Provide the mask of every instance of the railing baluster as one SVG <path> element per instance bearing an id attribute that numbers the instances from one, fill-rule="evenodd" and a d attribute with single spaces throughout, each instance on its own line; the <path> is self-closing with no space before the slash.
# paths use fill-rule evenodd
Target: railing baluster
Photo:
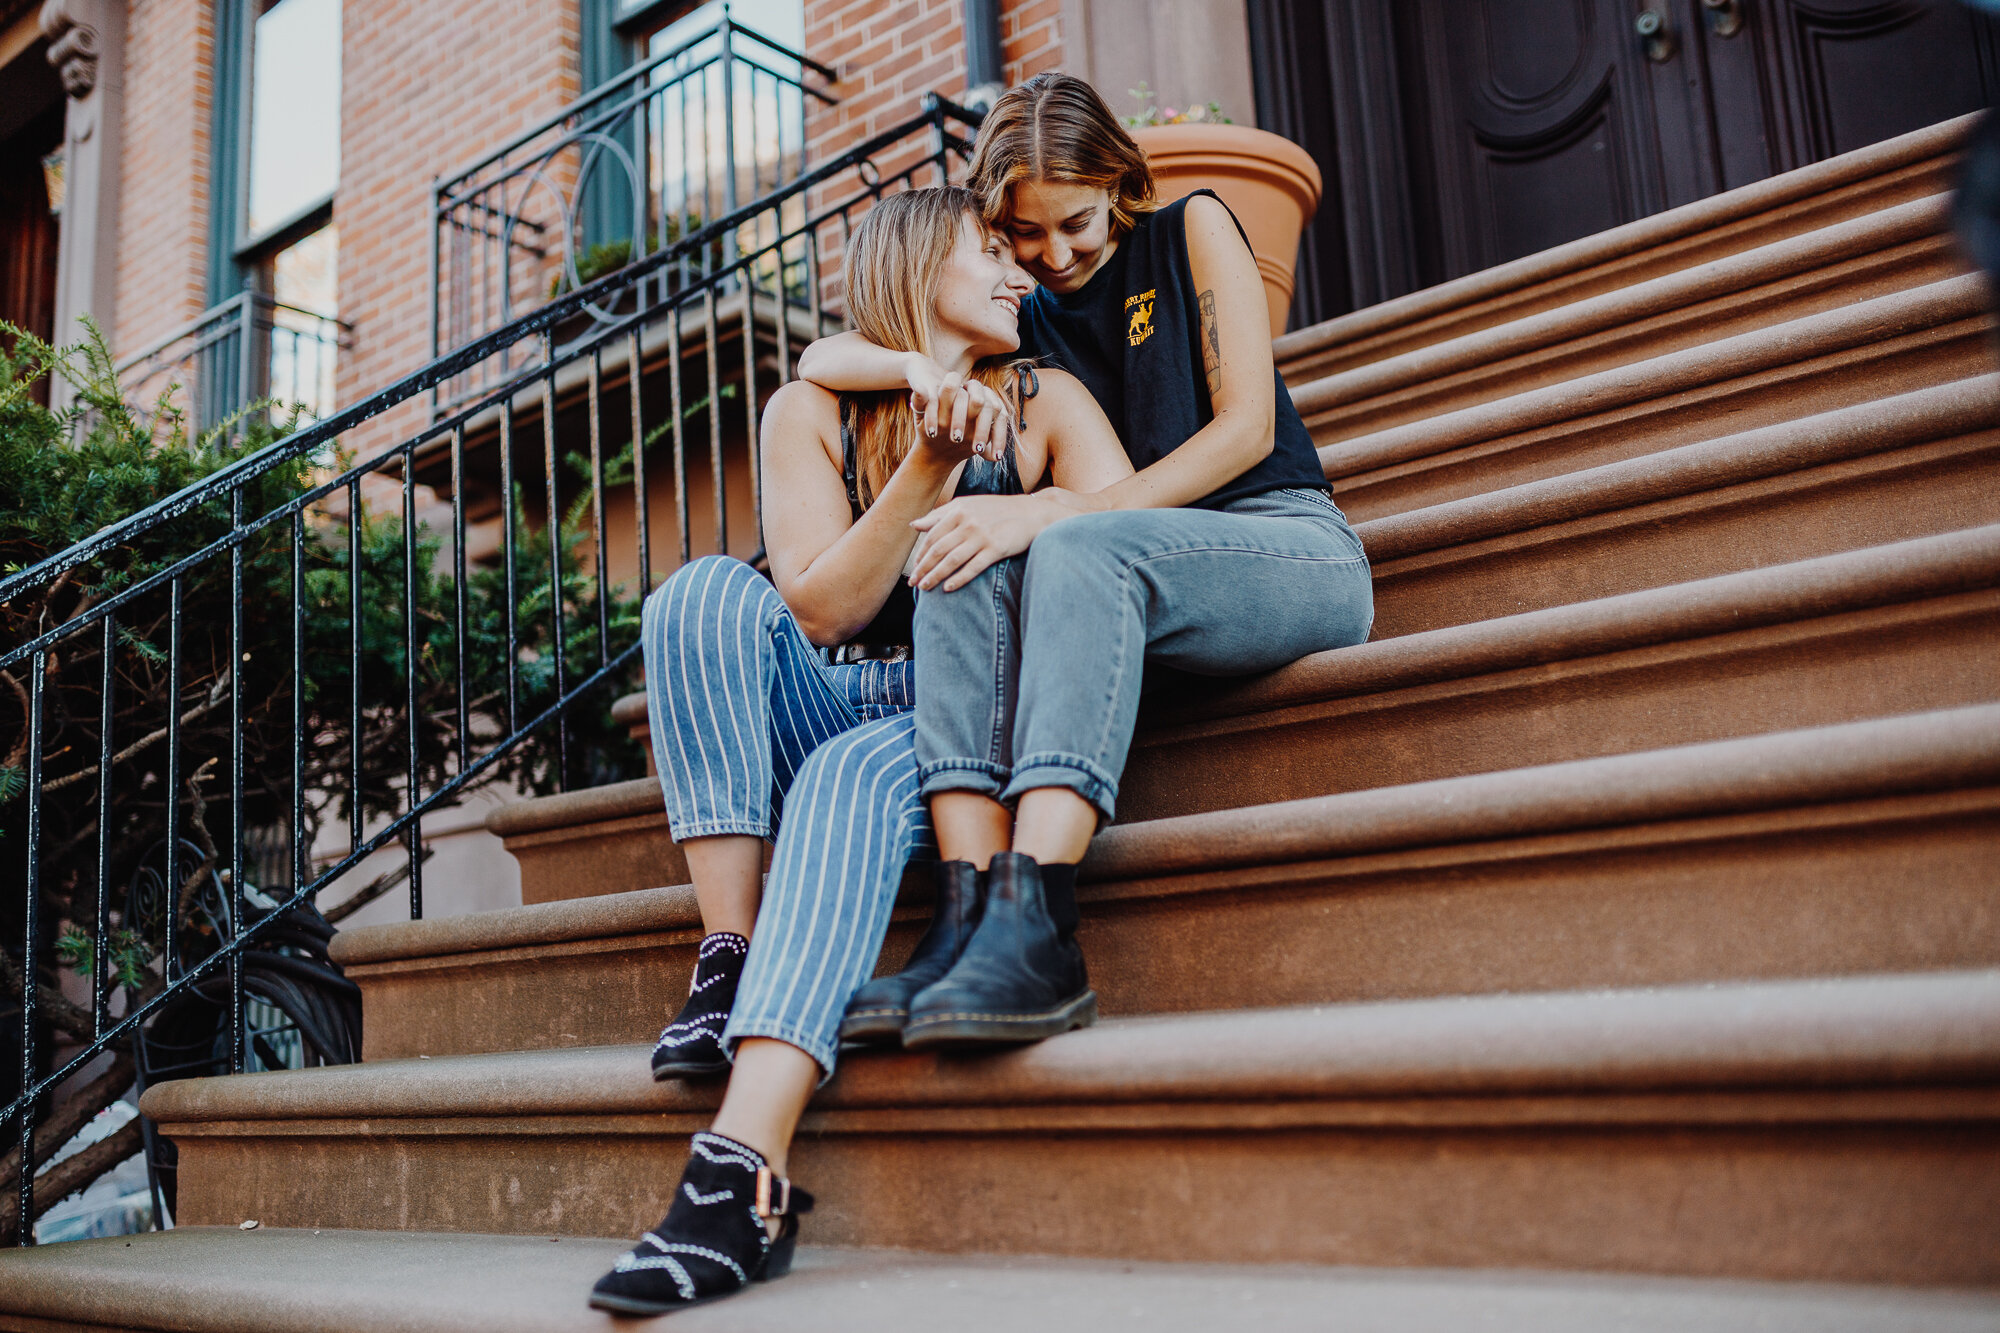
<path id="1" fill-rule="evenodd" d="M 608 531 L 605 518 L 604 494 L 605 478 L 601 442 L 601 399 L 602 347 L 592 351 L 588 367 L 587 393 L 588 431 L 592 477 L 592 509 L 594 530 L 597 618 L 599 633 L 600 667 L 608 665 L 610 654 L 608 597 Z"/>
<path id="2" fill-rule="evenodd" d="M 37 1041 L 38 979 L 37 953 L 39 944 L 43 722 L 47 652 L 37 651 L 32 657 L 28 739 L 26 869 L 24 909 L 24 944 L 21 969 L 21 1083 L 23 1091 L 19 1143 L 17 1245 L 33 1245 L 35 1150 L 35 1099 L 27 1095 L 36 1085 L 35 1073 Z"/>
<path id="3" fill-rule="evenodd" d="M 727 554 L 728 548 L 724 444 L 722 435 L 721 388 L 717 340 L 718 306 L 715 295 L 715 283 L 711 282 L 704 289 L 704 334 L 708 383 L 708 409 L 713 500 L 715 508 L 717 552 Z"/>
<path id="4" fill-rule="evenodd" d="M 512 431 L 514 410 L 513 395 L 509 392 L 502 406 L 498 436 L 502 494 L 502 550 L 505 588 L 506 694 L 507 730 L 512 733 L 518 730 L 518 666 L 519 658 L 516 541 L 515 523 L 516 509 Z"/>
<path id="5" fill-rule="evenodd" d="M 558 452 L 555 415 L 553 335 L 545 330 L 541 335 L 541 353 L 545 369 L 541 379 L 541 400 L 548 510 L 549 567 L 553 642 L 552 649 L 555 697 L 560 700 L 566 692 L 566 641 L 562 578 L 563 516 L 559 501 Z M 557 719 L 558 791 L 567 791 L 569 778 L 567 714 Z"/>
<path id="6" fill-rule="evenodd" d="M 292 550 L 292 740 L 292 812 L 291 831 L 292 891 L 297 892 L 309 883 L 310 848 L 306 840 L 306 792 L 305 788 L 306 720 L 304 701 L 306 606 L 304 570 L 306 545 L 305 514 L 301 508 L 293 512 L 291 528 Z"/>
<path id="7" fill-rule="evenodd" d="M 649 518 L 650 508 L 645 459 L 645 437 L 643 425 L 643 378 L 642 339 L 640 329 L 635 326 L 628 335 L 629 399 L 634 476 L 634 493 L 639 586 L 642 600 L 649 595 L 652 585 L 650 525 Z"/>
<path id="8" fill-rule="evenodd" d="M 744 298 L 742 325 L 744 375 L 742 396 L 744 401 L 746 428 L 746 454 L 753 522 L 753 538 L 762 546 L 761 503 L 761 470 L 758 446 L 758 398 L 756 368 L 755 283 L 754 272 L 746 269 L 743 286 Z"/>
<path id="9" fill-rule="evenodd" d="M 165 833 L 167 862 L 163 877 L 165 896 L 165 936 L 163 942 L 163 979 L 170 985 L 177 982 L 179 902 L 180 898 L 179 859 L 180 832 L 179 823 L 181 755 L 181 710 L 182 674 L 181 653 L 184 583 L 178 576 L 171 581 L 169 618 L 168 669 L 167 767 L 165 785 Z"/>
<path id="10" fill-rule="evenodd" d="M 350 634 L 350 715 L 349 746 L 350 750 L 349 799 L 350 848 L 359 846 L 363 840 L 364 818 L 362 809 L 364 753 L 362 657 L 363 637 L 362 585 L 363 533 L 365 517 L 360 479 L 358 474 L 348 483 L 348 579 Z"/>
<path id="11" fill-rule="evenodd" d="M 464 427 L 453 426 L 451 438 L 451 464 L 455 605 L 455 634 L 454 643 L 456 711 L 455 715 L 457 771 L 463 775 L 469 763 L 469 702 L 467 697 L 468 573 L 466 549 L 467 535 L 465 508 Z"/>
<path id="12" fill-rule="evenodd" d="M 231 762 L 230 867 L 231 940 L 246 928 L 244 863 L 245 835 L 243 806 L 244 720 L 242 704 L 243 628 L 242 600 L 243 575 L 242 487 L 230 490 L 231 535 L 238 539 L 231 548 L 230 679 Z M 229 954 L 230 1072 L 242 1072 L 245 1066 L 245 1019 L 242 954 L 240 949 Z"/>
<path id="13" fill-rule="evenodd" d="M 103 1037 L 109 1002 L 105 982 L 108 975 L 110 850 L 112 823 L 112 786 L 115 680 L 116 614 L 106 614 L 103 623 L 103 658 L 100 689 L 100 723 L 97 861 L 97 890 L 94 916 L 92 986 L 93 1041 Z"/>
<path id="14" fill-rule="evenodd" d="M 683 393 L 681 367 L 681 332 L 684 307 L 677 304 L 667 322 L 669 341 L 669 409 L 671 426 L 679 563 L 685 566 L 691 559 L 690 510 L 688 494 L 689 478 L 685 445 Z"/>
<path id="15" fill-rule="evenodd" d="M 421 719 L 418 707 L 416 597 L 416 563 L 415 446 L 405 446 L 402 463 L 403 595 L 405 698 L 407 733 L 406 790 L 411 811 L 415 813 L 421 801 L 420 774 Z M 423 918 L 421 835 L 421 818 L 413 819 L 406 830 L 409 872 L 411 920 Z"/>

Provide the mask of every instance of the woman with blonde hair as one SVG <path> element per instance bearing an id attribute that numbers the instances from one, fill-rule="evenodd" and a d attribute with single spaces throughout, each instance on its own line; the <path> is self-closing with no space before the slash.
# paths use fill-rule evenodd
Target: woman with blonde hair
<path id="1" fill-rule="evenodd" d="M 855 228 L 846 258 L 849 319 L 874 344 L 921 356 L 982 389 L 981 411 L 943 431 L 920 432 L 918 415 L 936 404 L 901 389 L 839 395 L 799 380 L 773 394 L 760 429 L 770 581 L 727 556 L 692 561 L 647 599 L 642 635 L 652 739 L 672 834 L 685 850 L 706 931 L 687 1005 L 666 1029 L 652 1059 L 656 1078 L 731 1072 L 712 1131 L 696 1135 L 667 1216 L 593 1288 L 592 1305 L 623 1313 L 661 1313 L 786 1272 L 808 1195 L 786 1179 L 789 1141 L 812 1089 L 833 1072 L 843 1010 L 875 965 L 906 861 L 932 844 L 914 758 L 912 596 L 906 577 L 923 518 L 952 497 L 1018 495 L 1043 483 L 1090 492 L 1130 474 L 1130 465 L 1094 400 L 1073 377 L 1016 362 L 1018 308 L 1030 285 L 963 189 L 926 189 L 883 198 Z M 969 889 L 949 865 L 938 872 L 941 909 L 917 954 L 957 957 Z M 760 893 L 764 842 L 777 841 Z"/>
<path id="2" fill-rule="evenodd" d="M 958 497 L 917 522 L 929 538 L 916 567 L 917 743 L 924 793 L 939 834 L 980 866 L 978 924 L 945 975 L 879 979 L 856 996 L 845 1032 L 920 1049 L 1036 1040 L 1092 1021 L 1096 1004 L 1075 939 L 1075 869 L 1099 824 L 1111 820 L 1147 665 L 1218 677 L 1260 672 L 1367 638 L 1373 617 L 1371 575 L 1361 544 L 1330 495 L 1311 440 L 1274 365 L 1263 286 L 1246 238 L 1227 207 L 1208 190 L 1160 208 L 1144 155 L 1087 82 L 1052 71 L 1002 95 L 979 130 L 970 179 L 986 217 L 1039 285 L 1021 306 L 1022 352 L 1076 375 L 1112 422 L 1137 471 L 1093 495 L 1058 486 L 1023 495 Z M 812 344 L 800 358 L 800 375 L 836 389 L 900 389 L 934 398 L 958 383 L 950 367 L 874 343 L 858 330 Z M 986 420 L 990 389 L 965 387 Z"/>

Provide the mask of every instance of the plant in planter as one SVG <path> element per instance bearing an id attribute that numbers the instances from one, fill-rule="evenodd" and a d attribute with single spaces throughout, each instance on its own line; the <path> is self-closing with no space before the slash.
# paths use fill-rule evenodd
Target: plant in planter
<path id="1" fill-rule="evenodd" d="M 1291 302 L 1299 239 L 1317 209 L 1323 181 L 1317 164 L 1301 147 L 1275 134 L 1230 122 L 1213 102 L 1186 112 L 1153 106 L 1154 93 L 1143 83 L 1131 93 L 1143 103 L 1140 113 L 1122 118 L 1151 164 L 1161 202 L 1171 202 L 1202 188 L 1212 189 L 1227 204 L 1245 230 L 1265 285 L 1273 338 L 1284 332 Z"/>

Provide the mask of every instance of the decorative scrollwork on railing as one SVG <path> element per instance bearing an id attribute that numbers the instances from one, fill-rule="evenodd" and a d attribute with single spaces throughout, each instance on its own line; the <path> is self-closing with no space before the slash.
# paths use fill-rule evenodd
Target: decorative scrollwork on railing
<path id="1" fill-rule="evenodd" d="M 725 17 L 712 28 L 636 66 L 434 187 L 433 354 L 461 347 L 562 294 L 671 246 L 706 222 L 797 181 L 803 171 L 806 100 L 833 102 L 807 75 L 831 84 L 836 72 Z M 558 335 L 569 343 L 720 270 L 740 253 L 757 249 L 768 234 L 731 233 L 623 293 L 618 307 L 590 303 Z M 479 392 L 525 365 L 497 361 L 473 367 L 439 391 L 438 411 Z M 760 274 L 782 284 L 790 277 Z"/>

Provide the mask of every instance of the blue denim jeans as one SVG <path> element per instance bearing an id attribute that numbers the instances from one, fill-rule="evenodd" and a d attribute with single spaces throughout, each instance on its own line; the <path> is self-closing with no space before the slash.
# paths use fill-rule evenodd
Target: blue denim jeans
<path id="1" fill-rule="evenodd" d="M 1201 675 L 1232 676 L 1268 671 L 1309 654 L 1365 641 L 1373 622 L 1372 577 L 1361 544 L 1337 506 L 1320 490 L 1288 489 L 1240 499 L 1221 510 L 1181 509 L 1122 511 L 1069 518 L 1042 531 L 1024 556 L 998 563 L 956 591 L 920 596 L 916 616 L 916 744 L 924 797 L 951 790 L 975 791 L 1011 803 L 1031 789 L 1062 786 L 1078 792 L 1109 822 L 1137 717 L 1144 668 L 1149 662 Z"/>
<path id="2" fill-rule="evenodd" d="M 732 1052 L 743 1037 L 775 1037 L 806 1051 L 829 1076 L 835 1066 L 839 1023 L 849 997 L 873 973 L 905 865 L 915 855 L 935 855 L 928 814 L 919 796 L 914 752 L 913 669 L 909 662 L 826 666 L 771 583 L 739 560 L 707 556 L 680 569 L 646 600 L 642 636 L 652 741 L 672 834 L 676 840 L 731 834 L 776 838 L 772 866 L 724 1045 Z"/>

